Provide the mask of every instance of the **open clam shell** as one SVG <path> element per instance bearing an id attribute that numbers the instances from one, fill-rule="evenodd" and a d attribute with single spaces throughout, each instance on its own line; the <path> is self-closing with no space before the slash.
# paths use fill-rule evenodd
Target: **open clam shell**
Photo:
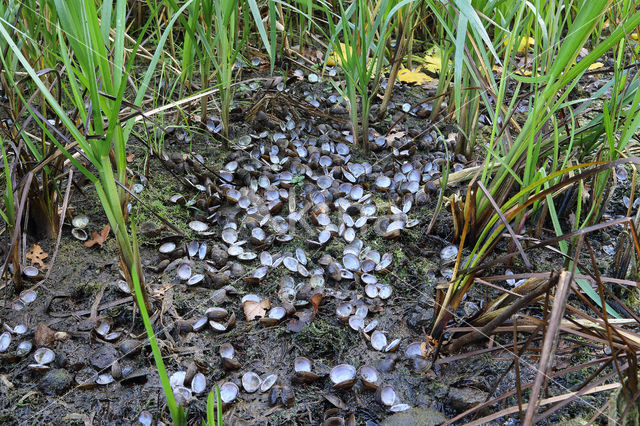
<path id="1" fill-rule="evenodd" d="M 192 274 L 192 269 L 190 265 L 187 263 L 183 263 L 178 267 L 176 272 L 179 279 L 183 281 L 188 281 Z"/>
<path id="2" fill-rule="evenodd" d="M 39 348 L 34 354 L 33 356 L 36 363 L 42 365 L 46 365 L 54 361 L 55 357 L 55 353 L 51 349 L 45 348 Z"/>
<path id="3" fill-rule="evenodd" d="M 385 406 L 390 407 L 394 405 L 396 400 L 396 393 L 394 387 L 390 385 L 384 385 L 386 386 L 379 387 L 376 393 L 376 400 Z"/>
<path id="4" fill-rule="evenodd" d="M 294 369 L 295 373 L 294 378 L 295 381 L 301 383 L 311 383 L 317 380 L 319 376 L 311 371 L 312 364 L 310 360 L 304 357 L 298 357 L 294 359 Z"/>
<path id="5" fill-rule="evenodd" d="M 379 330 L 375 330 L 371 336 L 371 344 L 374 349 L 378 351 L 381 351 L 385 349 L 387 345 L 387 339 L 385 335 L 380 331 Z"/>
<path id="6" fill-rule="evenodd" d="M 242 385 L 245 391 L 249 393 L 252 393 L 256 391 L 260 388 L 262 382 L 260 378 L 256 373 L 252 372 L 246 372 L 242 377 Z"/>
<path id="7" fill-rule="evenodd" d="M 266 392 L 270 390 L 276 382 L 278 378 L 279 377 L 275 374 L 271 374 L 264 378 L 260 386 L 260 391 L 262 392 Z"/>
<path id="8" fill-rule="evenodd" d="M 359 370 L 359 374 L 365 388 L 372 390 L 377 390 L 379 386 L 381 378 L 377 370 L 373 367 L 368 365 L 363 365 Z"/>
<path id="9" fill-rule="evenodd" d="M 342 302 L 336 306 L 336 314 L 340 320 L 345 322 L 349 320 L 349 318 L 353 312 L 354 311 L 353 306 L 351 303 L 346 302 Z"/>
<path id="10" fill-rule="evenodd" d="M 0 352 L 5 352 L 9 347 L 11 343 L 11 335 L 9 332 L 5 332 L 0 335 Z"/>
<path id="11" fill-rule="evenodd" d="M 356 369 L 352 365 L 346 364 L 341 364 L 332 368 L 330 372 L 330 379 L 333 383 L 333 387 L 337 389 L 348 389 L 352 387 L 356 380 Z"/>
<path id="12" fill-rule="evenodd" d="M 220 392 L 221 402 L 224 404 L 228 404 L 233 402 L 237 397 L 239 392 L 239 388 L 235 383 L 231 382 L 226 382 L 220 386 Z"/>

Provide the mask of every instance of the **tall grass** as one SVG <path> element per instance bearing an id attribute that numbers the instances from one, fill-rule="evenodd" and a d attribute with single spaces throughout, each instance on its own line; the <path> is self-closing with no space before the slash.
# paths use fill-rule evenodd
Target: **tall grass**
<path id="1" fill-rule="evenodd" d="M 338 1 L 339 11 L 338 15 L 327 8 L 326 13 L 331 39 L 331 47 L 339 59 L 340 66 L 344 72 L 345 82 L 344 86 L 334 85 L 337 90 L 348 100 L 353 133 L 354 145 L 361 145 L 365 154 L 369 153 L 369 115 L 372 99 L 378 91 L 385 55 L 385 46 L 389 33 L 389 24 L 391 17 L 388 13 L 389 0 L 381 0 L 371 3 L 364 0 L 355 0 L 346 9 L 343 1 Z"/>
<path id="2" fill-rule="evenodd" d="M 66 103 L 73 105 L 79 115 L 83 129 L 79 129 L 10 36 L 6 22 L 0 23 L 0 36 L 7 44 L 38 91 L 63 125 L 70 138 L 55 129 L 29 104 L 25 105 L 42 130 L 48 134 L 56 145 L 67 157 L 93 184 L 118 243 L 122 268 L 132 293 L 135 294 L 152 347 L 172 418 L 176 424 L 184 424 L 184 412 L 176 405 L 160 353 L 151 328 L 147 311 L 151 306 L 148 299 L 143 277 L 137 241 L 134 233 L 130 235 L 127 225 L 127 215 L 128 193 L 115 182 L 119 182 L 124 186 L 131 185 L 126 170 L 126 149 L 133 122 L 121 123 L 119 119 L 128 82 L 127 75 L 132 69 L 138 42 L 134 46 L 128 60 L 125 54 L 126 0 L 119 0 L 114 3 L 105 2 L 98 8 L 93 0 L 78 0 L 70 1 L 56 0 L 54 3 L 58 17 L 57 40 L 60 46 L 60 53 L 65 70 Z M 135 106 L 141 104 L 167 38 L 176 16 L 166 28 L 154 56 L 146 70 L 140 86 L 136 88 Z M 67 150 L 72 138 L 98 174 L 93 173 L 86 168 Z M 110 153 L 114 157 L 115 168 L 111 164 Z M 190 5 L 187 1 L 180 12 Z"/>
<path id="3" fill-rule="evenodd" d="M 493 125 L 483 172 L 479 179 L 488 189 L 488 197 L 474 186 L 467 193 L 465 211 L 467 215 L 464 235 L 474 248 L 462 267 L 468 269 L 479 265 L 495 244 L 505 228 L 494 208 L 490 196 L 509 220 L 519 224 L 528 213 L 537 213 L 545 201 L 556 232 L 561 233 L 551 193 L 539 198 L 553 183 L 557 184 L 576 168 L 568 165 L 574 146 L 574 133 L 561 135 L 557 117 L 564 108 L 581 102 L 590 103 L 593 99 L 568 101 L 568 96 L 584 74 L 595 61 L 622 40 L 624 36 L 640 23 L 640 12 L 632 10 L 614 31 L 592 48 L 591 52 L 576 63 L 576 57 L 596 27 L 603 19 L 603 12 L 611 2 L 584 2 L 573 17 L 561 8 L 555 9 L 553 5 L 536 2 L 526 7 L 539 7 L 536 12 L 542 19 L 535 19 L 534 25 L 546 24 L 536 32 L 546 48 L 544 52 L 537 50 L 533 64 L 533 76 L 520 76 L 509 70 L 508 66 L 515 40 L 512 35 L 503 59 L 504 68 L 493 113 Z M 505 138 L 503 128 L 507 126 L 509 115 L 503 115 L 502 102 L 505 96 L 508 77 L 533 86 L 529 113 L 517 136 L 512 142 Z M 616 148 L 622 148 L 640 124 L 637 118 L 637 95 L 629 97 L 622 116 L 625 129 L 617 145 L 612 142 L 613 131 L 609 128 L 608 144 L 594 144 L 587 155 L 591 156 L 605 148 L 610 155 L 598 157 L 607 160 L 615 159 Z M 455 308 L 470 285 L 471 276 L 461 276 L 450 286 L 442 306 Z M 600 201 L 604 186 L 600 186 L 587 216 L 578 223 L 582 226 L 592 224 L 601 206 Z M 441 309 L 433 329 L 440 329 L 447 309 Z M 606 132 L 609 120 L 606 107 L 602 116 L 601 131 Z M 608 180 L 608 169 L 597 176 L 598 183 Z M 543 128 L 551 123 L 552 132 L 546 134 Z M 557 27 L 562 25 L 567 25 L 566 36 Z M 581 283 L 583 290 L 589 292 L 587 283 Z M 552 160 L 549 165 L 547 153 L 552 153 Z M 568 246 L 562 246 L 563 251 L 568 252 Z M 496 118 L 504 117 L 501 124 Z M 592 298 L 599 298 L 591 291 Z M 581 208 L 578 203 L 578 219 Z M 540 202 L 531 203 L 534 198 Z"/>

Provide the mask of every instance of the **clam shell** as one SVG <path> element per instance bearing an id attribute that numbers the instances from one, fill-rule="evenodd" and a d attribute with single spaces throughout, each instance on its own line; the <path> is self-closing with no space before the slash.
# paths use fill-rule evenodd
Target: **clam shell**
<path id="1" fill-rule="evenodd" d="M 199 221 L 196 220 L 192 221 L 188 224 L 189 228 L 198 233 L 205 232 L 208 230 L 208 226 L 206 223 Z"/>
<path id="2" fill-rule="evenodd" d="M 387 339 L 385 335 L 380 331 L 379 330 L 375 330 L 371 336 L 371 344 L 374 349 L 378 351 L 382 351 L 387 345 Z"/>
<path id="3" fill-rule="evenodd" d="M 23 268 L 22 272 L 26 277 L 30 278 L 34 278 L 38 276 L 39 272 L 39 270 L 35 267 L 31 265 L 30 265 Z"/>
<path id="4" fill-rule="evenodd" d="M 320 232 L 318 236 L 318 241 L 320 245 L 322 245 L 326 243 L 331 238 L 331 234 L 330 231 L 326 230 L 324 230 Z"/>
<path id="5" fill-rule="evenodd" d="M 173 242 L 167 242 L 163 244 L 158 249 L 161 254 L 168 254 L 173 252 L 176 248 L 176 244 Z"/>
<path id="6" fill-rule="evenodd" d="M 29 341 L 24 341 L 20 343 L 16 349 L 16 354 L 18 357 L 22 357 L 27 355 L 31 350 L 33 346 L 33 344 Z M 1 353 L 3 351 L 1 350 L 0 350 Z"/>
<path id="7" fill-rule="evenodd" d="M 204 242 L 200 244 L 198 251 L 198 257 L 201 261 L 202 260 L 206 257 L 207 251 L 207 244 L 208 243 Z"/>
<path id="8" fill-rule="evenodd" d="M 263 266 L 266 266 L 271 267 L 273 264 L 273 259 L 270 253 L 263 251 L 260 255 L 260 261 Z"/>
<path id="9" fill-rule="evenodd" d="M 220 346 L 219 351 L 219 355 L 223 358 L 233 359 L 235 355 L 235 350 L 231 344 L 227 342 L 221 345 Z"/>
<path id="10" fill-rule="evenodd" d="M 31 303 L 36 300 L 37 295 L 35 291 L 31 290 L 26 290 L 20 294 L 20 300 L 26 305 Z"/>
<path id="11" fill-rule="evenodd" d="M 377 327 L 378 323 L 378 321 L 377 320 L 373 320 L 362 330 L 367 334 L 373 331 Z"/>
<path id="12" fill-rule="evenodd" d="M 368 308 L 367 306 L 363 304 L 364 305 L 359 305 L 356 309 L 354 316 L 359 317 L 363 319 L 368 315 Z"/>
<path id="13" fill-rule="evenodd" d="M 365 388 L 372 390 L 377 390 L 380 380 L 380 375 L 377 370 L 373 367 L 368 365 L 363 365 L 359 370 L 359 374 Z"/>
<path id="14" fill-rule="evenodd" d="M 99 385 L 107 385 L 113 383 L 115 380 L 111 374 L 102 374 L 97 377 L 96 382 Z"/>
<path id="15" fill-rule="evenodd" d="M 362 317 L 356 316 L 355 315 L 350 317 L 348 322 L 350 327 L 354 330 L 359 330 L 364 328 L 364 321 Z"/>
<path id="16" fill-rule="evenodd" d="M 198 251 L 199 247 L 199 243 L 195 241 L 192 241 L 187 244 L 187 250 L 189 257 L 192 257 L 196 255 Z"/>
<path id="17" fill-rule="evenodd" d="M 398 338 L 396 339 L 395 339 L 385 347 L 384 351 L 387 352 L 394 352 L 398 347 L 401 340 L 402 339 Z"/>
<path id="18" fill-rule="evenodd" d="M 189 279 L 191 277 L 192 273 L 192 269 L 190 265 L 186 263 L 182 263 L 177 269 L 177 275 L 180 280 L 185 281 Z"/>
<path id="19" fill-rule="evenodd" d="M 387 385 L 380 387 L 376 393 L 376 399 L 382 404 L 386 406 L 390 407 L 394 405 L 396 400 L 396 393 L 394 387 L 390 385 Z"/>
<path id="20" fill-rule="evenodd" d="M 283 319 L 286 315 L 286 310 L 282 307 L 274 307 L 269 311 L 268 316 L 270 318 L 274 319 L 279 320 Z"/>
<path id="21" fill-rule="evenodd" d="M 360 267 L 360 262 L 357 256 L 351 253 L 346 253 L 348 254 L 344 255 L 342 261 L 345 268 L 350 271 L 357 271 Z"/>
<path id="22" fill-rule="evenodd" d="M 367 284 L 364 289 L 366 296 L 370 298 L 374 298 L 378 297 L 379 293 L 379 289 L 376 285 L 368 284 Z"/>
<path id="23" fill-rule="evenodd" d="M 294 370 L 296 373 L 299 372 L 311 372 L 312 364 L 312 363 L 308 358 L 304 357 L 296 357 L 294 360 Z"/>
<path id="24" fill-rule="evenodd" d="M 71 232 L 73 237 L 80 241 L 85 241 L 89 238 L 85 230 L 80 228 L 73 228 Z"/>
<path id="25" fill-rule="evenodd" d="M 141 425 L 146 426 L 151 426 L 151 425 L 153 421 L 153 416 L 147 411 L 142 411 L 139 416 L 138 419 Z"/>
<path id="26" fill-rule="evenodd" d="M 202 318 L 200 318 L 194 322 L 192 327 L 194 332 L 195 330 L 196 332 L 201 330 L 207 325 L 208 319 L 209 318 L 204 317 Z"/>
<path id="27" fill-rule="evenodd" d="M 238 386 L 234 383 L 230 382 L 227 382 L 219 387 L 220 393 L 221 401 L 226 404 L 233 402 L 236 398 L 238 396 L 239 390 Z"/>
<path id="28" fill-rule="evenodd" d="M 341 364 L 332 368 L 330 372 L 330 379 L 334 385 L 332 386 L 337 389 L 347 389 L 352 387 L 355 382 L 356 374 L 356 369 L 352 365 L 346 364 Z"/>
<path id="29" fill-rule="evenodd" d="M 198 284 L 203 281 L 205 276 L 202 274 L 196 274 L 192 276 L 187 280 L 187 285 L 191 286 L 194 285 Z"/>
<path id="30" fill-rule="evenodd" d="M 414 342 L 410 344 L 409 344 L 405 350 L 405 356 L 410 359 L 418 357 L 423 358 L 424 356 L 422 352 L 421 345 L 423 344 L 420 342 Z"/>
<path id="31" fill-rule="evenodd" d="M 227 228 L 222 231 L 221 237 L 222 239 L 225 243 L 230 245 L 235 243 L 238 240 L 237 231 L 231 228 Z"/>
<path id="32" fill-rule="evenodd" d="M 239 260 L 248 261 L 252 260 L 256 258 L 257 258 L 257 254 L 252 252 L 249 252 L 245 251 L 237 256 Z"/>
<path id="33" fill-rule="evenodd" d="M 376 178 L 375 187 L 380 191 L 388 191 L 391 185 L 391 179 L 385 175 L 381 175 Z"/>
<path id="34" fill-rule="evenodd" d="M 350 303 L 346 302 L 345 302 L 338 304 L 336 307 L 336 313 L 339 319 L 343 321 L 348 321 L 350 316 L 353 312 L 353 307 Z"/>
<path id="35" fill-rule="evenodd" d="M 178 386 L 183 386 L 185 381 L 186 373 L 185 371 L 180 371 L 173 373 L 170 377 L 170 384 L 172 388 L 174 388 Z"/>
<path id="36" fill-rule="evenodd" d="M 81 229 L 84 228 L 88 225 L 89 221 L 88 217 L 84 215 L 80 215 L 73 218 L 72 223 L 73 227 Z"/>
<path id="37" fill-rule="evenodd" d="M 221 320 L 227 317 L 228 313 L 227 309 L 220 307 L 210 307 L 205 313 L 205 314 L 209 320 Z"/>
<path id="38" fill-rule="evenodd" d="M 0 335 L 0 352 L 5 352 L 9 347 L 11 343 L 11 335 L 9 332 L 5 332 Z"/>
<path id="39" fill-rule="evenodd" d="M 378 290 L 378 297 L 381 299 L 385 300 L 392 296 L 392 287 L 388 285 L 384 284 L 382 285 L 378 284 L 377 286 Z"/>
<path id="40" fill-rule="evenodd" d="M 396 404 L 390 407 L 389 410 L 389 411 L 394 412 L 399 412 L 408 410 L 412 407 L 410 405 L 403 403 L 399 403 L 401 404 Z"/>
<path id="41" fill-rule="evenodd" d="M 299 264 L 306 265 L 307 265 L 307 258 L 305 252 L 299 246 L 295 251 L 296 259 L 298 260 Z"/>
<path id="42" fill-rule="evenodd" d="M 227 251 L 230 256 L 236 257 L 240 255 L 244 252 L 244 249 L 241 244 L 239 244 L 235 243 L 229 247 Z"/>
<path id="43" fill-rule="evenodd" d="M 105 336 L 110 330 L 110 325 L 108 321 L 101 321 L 95 329 L 96 333 L 101 336 Z"/>
<path id="44" fill-rule="evenodd" d="M 270 390 L 276 382 L 278 378 L 279 377 L 275 374 L 271 374 L 264 378 L 260 386 L 260 391 L 262 392 L 266 392 Z"/>
<path id="45" fill-rule="evenodd" d="M 458 254 L 458 250 L 457 246 L 453 245 L 450 245 L 443 248 L 440 253 L 440 256 L 443 261 L 450 261 L 456 258 L 457 254 Z"/>
<path id="46" fill-rule="evenodd" d="M 283 259 L 283 263 L 288 270 L 292 272 L 297 272 L 298 270 L 298 261 L 295 257 L 288 256 Z"/>
<path id="47" fill-rule="evenodd" d="M 45 348 L 39 348 L 33 355 L 34 359 L 37 363 L 41 365 L 45 365 L 50 363 L 54 361 L 55 357 L 55 353 L 51 349 Z"/>
<path id="48" fill-rule="evenodd" d="M 256 373 L 252 372 L 246 372 L 242 377 L 242 385 L 245 391 L 249 393 L 253 393 L 259 389 L 261 384 L 261 379 Z"/>

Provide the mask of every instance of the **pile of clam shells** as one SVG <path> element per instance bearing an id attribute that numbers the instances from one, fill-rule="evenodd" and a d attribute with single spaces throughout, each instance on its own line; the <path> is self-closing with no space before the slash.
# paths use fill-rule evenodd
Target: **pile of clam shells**
<path id="1" fill-rule="evenodd" d="M 394 353 L 402 346 L 402 338 L 393 335 L 392 323 L 380 328 L 376 313 L 394 297 L 393 277 L 394 257 L 386 240 L 396 240 L 420 224 L 414 215 L 416 206 L 424 206 L 437 188 L 442 166 L 447 162 L 442 153 L 418 155 L 415 148 L 447 143 L 434 132 L 422 135 L 398 132 L 391 137 L 372 134 L 369 140 L 372 148 L 385 161 L 361 161 L 352 148 L 349 127 L 316 122 L 313 117 L 284 116 L 275 122 L 267 122 L 267 115 L 258 113 L 252 123 L 253 131 L 232 141 L 232 152 L 219 167 L 214 168 L 198 153 L 161 155 L 164 164 L 185 176 L 184 182 L 195 197 L 169 193 L 168 202 L 189 208 L 193 215 L 188 224 L 189 239 L 174 235 L 164 235 L 158 238 L 159 261 L 147 267 L 151 271 L 164 274 L 187 288 L 208 287 L 216 289 L 212 297 L 215 305 L 178 325 L 179 333 L 208 330 L 225 337 L 236 325 L 236 307 L 245 320 L 266 328 L 293 321 L 295 316 L 312 320 L 322 297 L 336 296 L 335 317 L 374 350 L 383 353 Z M 389 411 L 401 411 L 410 407 L 402 402 L 393 386 L 384 383 L 382 375 L 373 365 L 363 365 L 357 369 L 349 364 L 335 365 L 327 376 L 314 372 L 312 360 L 298 356 L 293 363 L 292 383 L 311 383 L 326 376 L 334 389 L 348 391 L 359 381 L 364 389 L 374 392 L 376 400 Z M 223 406 L 231 404 L 243 394 L 268 393 L 271 404 L 292 405 L 294 395 L 290 386 L 278 385 L 278 374 L 245 370 L 231 341 L 217 347 L 221 365 L 229 376 L 219 387 Z M 170 381 L 177 401 L 185 406 L 211 388 L 203 374 L 192 369 L 172 373 Z M 341 97 L 306 94 L 304 99 L 309 105 L 335 113 L 344 113 Z M 98 339 L 108 342 L 118 341 L 123 333 L 104 320 L 92 330 Z M 86 241 L 87 216 L 77 216 L 73 221 L 73 236 Z M 243 293 L 239 306 L 225 306 L 237 292 L 234 285 L 241 279 L 252 293 Z M 406 359 L 423 359 L 417 343 L 406 346 Z M 36 366 L 45 366 L 52 361 L 50 352 L 37 352 Z M 0 337 L 0 352 L 7 350 L 13 333 L 5 332 Z M 220 132 L 219 120 L 213 120 L 207 126 L 212 133 Z M 456 257 L 454 246 L 441 254 L 448 261 Z M 192 136 L 187 132 L 178 132 L 178 140 L 185 142 Z M 125 281 L 115 283 L 121 291 L 129 292 Z M 404 112 L 416 116 L 420 111 L 402 106 Z M 140 422 L 150 423 L 148 412 L 142 412 Z M 312 83 L 320 79 L 314 73 L 306 79 Z M 107 381 L 105 374 L 92 380 Z M 276 90 L 287 90 L 281 82 Z"/>
<path id="2" fill-rule="evenodd" d="M 407 139 L 387 142 L 384 137 L 371 138 L 373 149 L 391 148 L 391 158 L 384 166 L 356 160 L 349 143 L 349 132 L 338 131 L 325 124 L 312 126 L 312 120 L 295 121 L 287 116 L 276 131 L 245 135 L 235 141 L 234 151 L 219 170 L 213 170 L 199 153 L 164 157 L 187 173 L 186 179 L 198 195 L 189 202 L 181 193 L 170 196 L 170 202 L 195 208 L 193 220 L 187 225 L 197 239 L 186 243 L 172 236 L 160 239 L 159 252 L 162 258 L 155 271 L 171 275 L 188 286 L 222 287 L 239 278 L 257 289 L 278 270 L 276 295 L 245 294 L 240 302 L 246 321 L 255 321 L 266 327 L 277 325 L 309 305 L 314 294 L 333 295 L 336 283 L 352 283 L 349 300 L 338 303 L 335 312 L 337 318 L 363 337 L 375 351 L 390 353 L 400 348 L 401 338 L 387 335 L 369 313 L 393 297 L 392 279 L 381 278 L 394 267 L 393 253 L 380 251 L 365 242 L 371 236 L 389 240 L 396 239 L 420 222 L 410 216 L 415 206 L 425 205 L 436 184 L 444 158 L 413 156 L 406 146 Z M 409 406 L 399 403 L 392 385 L 381 385 L 380 373 L 372 366 L 361 366 L 358 374 L 353 366 L 343 364 L 332 368 L 329 378 L 336 389 L 349 389 L 359 378 L 365 388 L 376 391 L 377 400 L 392 411 L 399 411 Z M 270 391 L 278 378 L 273 374 L 260 375 L 247 370 L 238 383 L 228 382 L 220 386 L 224 405 L 233 402 L 241 392 Z M 207 327 L 216 333 L 225 333 L 235 326 L 237 318 L 224 307 L 215 306 L 190 322 L 188 330 L 197 332 Z M 298 357 L 294 362 L 294 382 L 309 383 L 319 379 L 307 357 Z M 229 371 L 242 369 L 233 346 L 226 342 L 219 349 L 222 366 Z M 193 388 L 193 383 L 180 374 L 171 382 L 184 404 L 198 394 Z M 326 99 L 325 104 L 340 100 Z"/>

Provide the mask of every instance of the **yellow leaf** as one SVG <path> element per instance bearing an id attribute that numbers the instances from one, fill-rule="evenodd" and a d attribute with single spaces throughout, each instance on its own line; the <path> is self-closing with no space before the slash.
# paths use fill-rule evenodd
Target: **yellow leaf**
<path id="1" fill-rule="evenodd" d="M 336 54 L 335 52 L 331 52 L 328 57 L 327 62 L 327 66 L 333 66 L 340 65 L 341 62 L 340 55 Z M 346 56 L 346 47 L 344 43 L 340 43 L 341 50 L 343 56 Z"/>
<path id="2" fill-rule="evenodd" d="M 522 76 L 531 76 L 532 74 L 531 70 L 527 69 L 517 69 L 519 70 L 515 70 L 514 74 Z"/>
<path id="3" fill-rule="evenodd" d="M 588 70 L 596 70 L 604 67 L 604 64 L 600 62 L 595 62 L 590 65 L 589 64 Z M 572 67 L 576 65 L 576 62 L 574 61 L 571 66 L 573 66 Z"/>
<path id="4" fill-rule="evenodd" d="M 589 70 L 596 70 L 604 67 L 604 64 L 600 62 L 595 62 L 589 66 L 588 69 Z"/>
<path id="5" fill-rule="evenodd" d="M 526 53 L 529 48 L 533 47 L 535 43 L 535 39 L 532 37 L 522 37 L 520 40 L 517 50 L 518 53 Z M 504 44 L 505 46 L 509 43 L 510 39 L 509 37 L 505 37 Z"/>
<path id="6" fill-rule="evenodd" d="M 435 80 L 428 75 L 424 73 L 419 71 L 421 69 L 419 68 L 414 71 L 410 70 L 406 68 L 403 68 L 398 71 L 397 77 L 398 81 L 405 83 L 417 84 L 421 84 L 429 82 Z"/>
<path id="7" fill-rule="evenodd" d="M 423 59 L 423 65 L 425 70 L 435 74 L 439 74 L 442 68 L 442 59 L 441 50 L 436 46 L 427 52 Z"/>

